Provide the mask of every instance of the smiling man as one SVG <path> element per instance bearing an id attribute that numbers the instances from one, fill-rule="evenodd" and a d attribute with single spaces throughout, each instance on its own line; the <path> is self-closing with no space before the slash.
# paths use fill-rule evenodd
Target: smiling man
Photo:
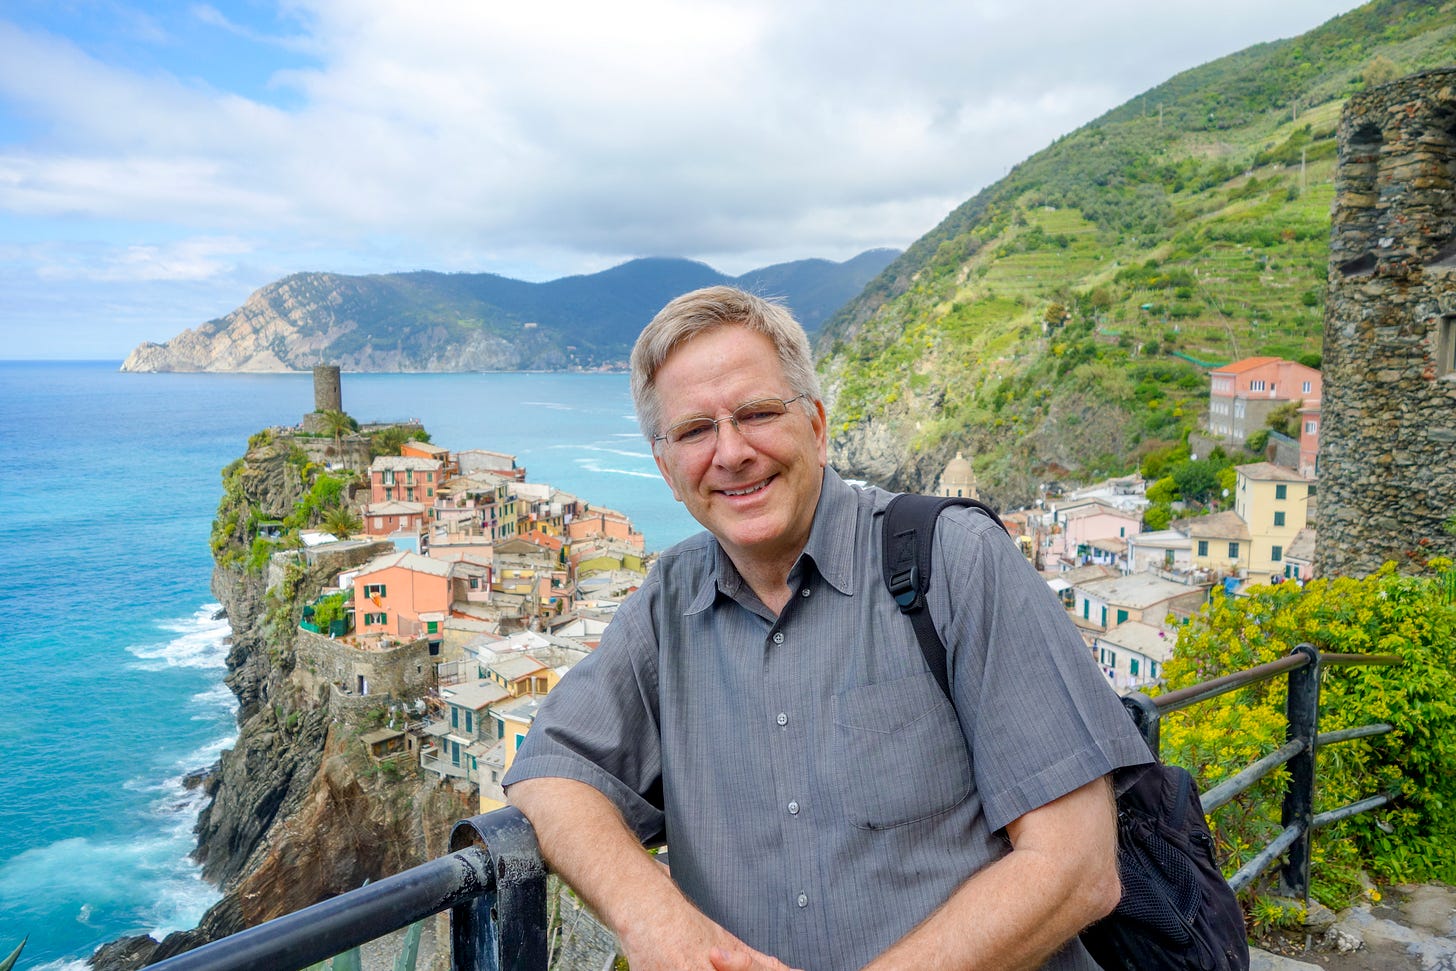
<path id="1" fill-rule="evenodd" d="M 665 307 L 640 335 L 632 356 L 632 388 L 640 422 L 665 481 L 707 531 L 664 552 L 643 587 L 622 606 L 599 646 L 547 699 L 506 780 L 509 798 L 532 820 L 548 862 L 614 929 L 634 971 L 1096 968 L 1074 935 L 1116 904 L 1115 825 L 1109 778 L 1114 769 L 1147 761 L 1147 751 L 1056 599 L 994 523 L 965 509 L 947 510 L 936 530 L 929 609 L 947 648 L 954 707 L 928 672 L 911 626 L 882 585 L 879 530 L 888 492 L 850 487 L 826 465 L 826 419 L 807 337 L 784 308 L 730 287 L 685 294 Z M 640 849 L 643 841 L 670 842 L 672 874 Z"/>

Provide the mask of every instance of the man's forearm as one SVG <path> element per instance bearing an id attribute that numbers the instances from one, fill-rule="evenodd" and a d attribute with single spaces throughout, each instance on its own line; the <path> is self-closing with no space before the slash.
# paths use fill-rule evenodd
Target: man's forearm
<path id="1" fill-rule="evenodd" d="M 1027 815 L 1008 828 L 1013 844 L 1013 852 L 968 880 L 933 914 L 867 967 L 866 971 L 910 971 L 923 968 L 1008 971 L 1037 968 L 1083 928 L 1111 911 L 1118 901 L 1115 848 L 1115 810 L 1108 781 L 1102 778 Z"/>
<path id="2" fill-rule="evenodd" d="M 546 861 L 620 936 L 630 932 L 635 916 L 630 901 L 650 901 L 648 909 L 669 909 L 675 906 L 691 907 L 661 866 L 646 853 L 613 804 L 594 787 L 569 779 L 539 778 L 512 784 L 507 799 L 527 816 L 535 830 Z"/>

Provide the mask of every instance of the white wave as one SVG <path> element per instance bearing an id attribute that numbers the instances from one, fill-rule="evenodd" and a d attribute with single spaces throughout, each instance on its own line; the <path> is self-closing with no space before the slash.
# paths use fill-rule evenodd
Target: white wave
<path id="1" fill-rule="evenodd" d="M 112 839 L 73 837 L 29 850 L 0 864 L 0 910 L 16 911 L 35 906 L 52 913 L 74 913 L 76 922 L 90 925 L 94 913 L 130 912 L 153 929 L 149 931 L 160 938 L 171 931 L 195 926 L 207 909 L 221 897 L 219 891 L 201 879 L 199 866 L 189 858 L 193 838 L 190 824 L 146 833 L 119 834 Z M 70 968 L 70 962 L 59 962 L 45 967 Z M 75 900 L 87 902 L 73 911 Z"/>
<path id="2" fill-rule="evenodd" d="M 575 460 L 577 465 L 591 472 L 601 474 L 613 474 L 650 479 L 660 479 L 658 472 L 644 472 L 635 470 L 611 468 L 602 466 L 593 459 L 589 458 L 580 458 Z"/>
<path id="3" fill-rule="evenodd" d="M 226 619 L 213 619 L 220 605 L 210 604 L 201 608 L 190 618 L 164 623 L 159 626 L 178 635 L 165 643 L 129 647 L 128 651 L 142 661 L 137 667 L 143 670 L 157 671 L 172 668 L 225 669 L 228 650 L 227 639 L 232 631 Z"/>
<path id="4" fill-rule="evenodd" d="M 573 411 L 578 410 L 575 406 L 561 402 L 539 401 L 524 401 L 520 404 L 533 407 L 540 407 L 560 411 Z"/>
<path id="5" fill-rule="evenodd" d="M 221 709 L 229 713 L 235 713 L 238 707 L 237 697 L 223 681 L 190 697 L 189 701 L 193 706 L 205 710 L 193 716 L 193 720 L 213 720 L 216 716 L 216 710 Z"/>
<path id="6" fill-rule="evenodd" d="M 85 961 L 63 959 L 49 962 L 34 967 L 31 971 L 91 971 L 91 966 Z"/>
<path id="7" fill-rule="evenodd" d="M 587 451 L 604 453 L 646 460 L 651 460 L 653 457 L 651 451 L 618 449 L 599 445 L 575 445 L 571 446 L 554 446 L 552 447 L 577 449 Z"/>

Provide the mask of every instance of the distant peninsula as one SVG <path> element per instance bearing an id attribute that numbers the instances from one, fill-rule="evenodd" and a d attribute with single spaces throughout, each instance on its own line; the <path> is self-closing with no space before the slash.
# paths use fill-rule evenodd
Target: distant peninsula
<path id="1" fill-rule="evenodd" d="M 501 370 L 595 370 L 624 368 L 633 340 L 653 314 L 675 295 L 703 286 L 731 283 L 767 296 L 782 297 L 811 332 L 855 296 L 900 254 L 896 249 L 873 249 L 844 262 L 810 259 L 774 265 L 731 278 L 700 262 L 674 258 L 641 258 L 595 274 L 531 283 L 492 274 L 417 272 L 360 276 L 315 272 L 293 274 L 255 291 L 240 308 L 161 343 L 144 342 L 128 355 L 120 370 L 136 372 L 271 372 L 304 370 L 324 361 L 357 372 L 447 372 Z"/>

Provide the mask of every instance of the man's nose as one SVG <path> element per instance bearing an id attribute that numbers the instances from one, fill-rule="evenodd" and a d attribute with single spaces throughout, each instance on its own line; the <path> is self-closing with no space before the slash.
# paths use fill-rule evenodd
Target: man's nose
<path id="1" fill-rule="evenodd" d="M 752 458 L 755 453 L 755 449 L 735 422 L 729 418 L 720 421 L 717 425 L 717 432 L 714 456 L 714 463 L 728 467 L 737 466 Z"/>

